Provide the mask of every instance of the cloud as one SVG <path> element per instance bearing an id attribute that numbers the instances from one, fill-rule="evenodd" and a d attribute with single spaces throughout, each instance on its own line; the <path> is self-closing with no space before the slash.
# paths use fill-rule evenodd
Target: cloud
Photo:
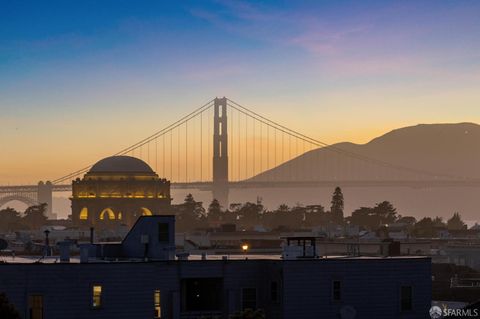
<path id="1" fill-rule="evenodd" d="M 304 54 L 304 65 L 310 64 L 309 69 L 328 76 L 347 78 L 373 77 L 406 78 L 410 76 L 433 80 L 437 76 L 447 76 L 460 70 L 470 73 L 466 67 L 469 51 L 465 49 L 465 45 L 455 45 L 456 41 L 462 44 L 462 39 L 451 39 L 451 45 L 445 45 L 445 23 L 436 23 L 436 18 L 443 17 L 446 9 L 440 6 L 426 14 L 421 10 L 405 4 L 392 4 L 370 8 L 361 6 L 327 8 L 323 5 L 310 7 L 298 5 L 282 6 L 270 6 L 231 0 L 217 0 L 217 8 L 201 9 L 192 9 L 191 13 L 196 17 L 202 19 L 227 32 L 262 43 L 268 48 L 286 53 L 285 49 L 298 50 Z M 447 65 L 450 57 L 462 57 L 463 61 L 457 65 Z M 463 8 L 460 14 L 466 14 Z"/>
<path id="2" fill-rule="evenodd" d="M 313 54 L 330 54 L 339 52 L 349 39 L 360 36 L 368 31 L 371 25 L 359 24 L 353 24 L 337 25 L 324 20 L 319 16 L 310 12 L 284 10 L 237 1 L 226 0 L 217 1 L 221 9 L 217 10 L 200 8 L 193 8 L 189 11 L 194 17 L 204 20 L 221 29 L 238 35 L 275 45 L 298 48 Z"/>

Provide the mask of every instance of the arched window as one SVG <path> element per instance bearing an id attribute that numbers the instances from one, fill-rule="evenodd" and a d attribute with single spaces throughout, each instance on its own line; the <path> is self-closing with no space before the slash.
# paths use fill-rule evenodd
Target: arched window
<path id="1" fill-rule="evenodd" d="M 100 215 L 100 220 L 104 220 L 105 218 L 105 214 L 107 214 L 108 221 L 109 220 L 113 220 L 115 219 L 115 215 L 112 209 L 111 208 L 107 208 L 103 210 Z"/>
<path id="2" fill-rule="evenodd" d="M 83 207 L 80 212 L 79 217 L 80 220 L 87 220 L 88 218 L 88 209 L 87 207 Z"/>
<path id="3" fill-rule="evenodd" d="M 120 220 L 122 219 L 122 212 L 119 212 L 117 216 L 117 219 Z"/>
<path id="4" fill-rule="evenodd" d="M 141 208 L 142 214 L 142 216 L 151 216 L 153 215 L 151 211 L 147 208 L 143 207 Z"/>

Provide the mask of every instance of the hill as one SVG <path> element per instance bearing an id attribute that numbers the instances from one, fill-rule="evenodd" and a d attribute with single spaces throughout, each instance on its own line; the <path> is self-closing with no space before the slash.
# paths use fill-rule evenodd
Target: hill
<path id="1" fill-rule="evenodd" d="M 365 144 L 355 144 L 347 142 L 335 144 L 330 146 L 313 150 L 252 178 L 257 181 L 280 180 L 286 181 L 293 180 L 358 180 L 373 179 L 382 180 L 413 179 L 421 177 L 446 176 L 480 178 L 480 125 L 472 123 L 459 123 L 457 124 L 423 124 L 397 129 L 376 138 Z M 412 172 L 399 168 L 386 167 L 367 159 L 373 159 L 393 164 L 397 167 L 404 167 L 413 169 L 418 171 Z"/>

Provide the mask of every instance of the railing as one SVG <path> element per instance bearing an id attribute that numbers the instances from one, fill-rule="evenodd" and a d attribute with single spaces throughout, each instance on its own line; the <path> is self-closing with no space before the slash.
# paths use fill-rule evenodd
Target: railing
<path id="1" fill-rule="evenodd" d="M 455 276 L 450 279 L 450 288 L 480 288 L 480 278 L 459 278 Z"/>

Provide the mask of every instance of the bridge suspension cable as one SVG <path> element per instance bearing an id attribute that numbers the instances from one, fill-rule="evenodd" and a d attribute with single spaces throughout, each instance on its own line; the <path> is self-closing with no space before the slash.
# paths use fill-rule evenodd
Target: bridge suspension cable
<path id="1" fill-rule="evenodd" d="M 142 147 L 159 138 L 164 136 L 165 134 L 169 133 L 173 134 L 173 131 L 199 115 L 209 110 L 213 105 L 213 98 L 206 103 L 196 109 L 182 118 L 138 142 L 127 147 L 112 155 L 114 156 L 131 154 L 133 155 L 138 149 L 141 159 L 143 156 L 142 151 Z M 57 184 L 67 181 L 71 180 L 72 178 L 77 177 L 87 172 L 93 165 L 93 163 L 81 169 L 56 179 L 51 182 Z M 172 148 L 173 142 L 171 139 L 170 144 Z M 178 148 L 181 143 L 177 143 Z M 165 165 L 165 161 L 161 164 Z M 170 171 L 171 175 L 174 172 Z M 180 136 L 178 133 L 178 139 Z M 180 155 L 179 151 L 177 155 Z M 147 163 L 149 160 L 147 158 Z M 179 174 L 179 169 L 177 173 Z"/>
<path id="2" fill-rule="evenodd" d="M 443 178 L 458 179 L 462 180 L 467 178 L 463 177 L 455 176 L 407 167 L 400 165 L 376 159 L 342 149 L 338 147 L 310 137 L 282 125 L 263 116 L 240 104 L 228 98 L 228 106 L 276 130 L 277 131 L 316 147 L 321 147 L 328 151 L 337 153 L 347 157 L 366 162 L 375 165 L 390 169 L 412 173 L 430 177 L 438 178 L 442 177 Z M 284 143 L 282 134 L 282 158 L 283 154 Z"/>
<path id="3" fill-rule="evenodd" d="M 362 172 L 370 169 L 376 173 L 366 176 L 371 179 L 420 179 L 434 179 L 443 178 L 465 180 L 465 178 L 436 173 L 404 166 L 359 154 L 308 136 L 272 120 L 230 99 L 226 99 L 226 132 L 221 131 L 228 136 L 220 147 L 227 147 L 228 165 L 228 180 L 235 182 L 264 179 L 270 181 L 339 180 L 347 178 L 359 180 L 366 177 Z M 212 181 L 214 170 L 212 163 L 214 147 L 213 142 L 214 128 L 212 124 L 215 99 L 212 99 L 180 119 L 132 145 L 122 149 L 113 155 L 129 155 L 136 156 L 145 161 L 161 175 L 175 183 L 199 183 Z M 92 165 L 87 166 L 54 180 L 54 184 L 59 184 L 76 178 L 87 172 Z M 336 155 L 328 157 L 319 148 Z M 294 163 L 290 160 L 298 158 L 299 162 Z"/>

